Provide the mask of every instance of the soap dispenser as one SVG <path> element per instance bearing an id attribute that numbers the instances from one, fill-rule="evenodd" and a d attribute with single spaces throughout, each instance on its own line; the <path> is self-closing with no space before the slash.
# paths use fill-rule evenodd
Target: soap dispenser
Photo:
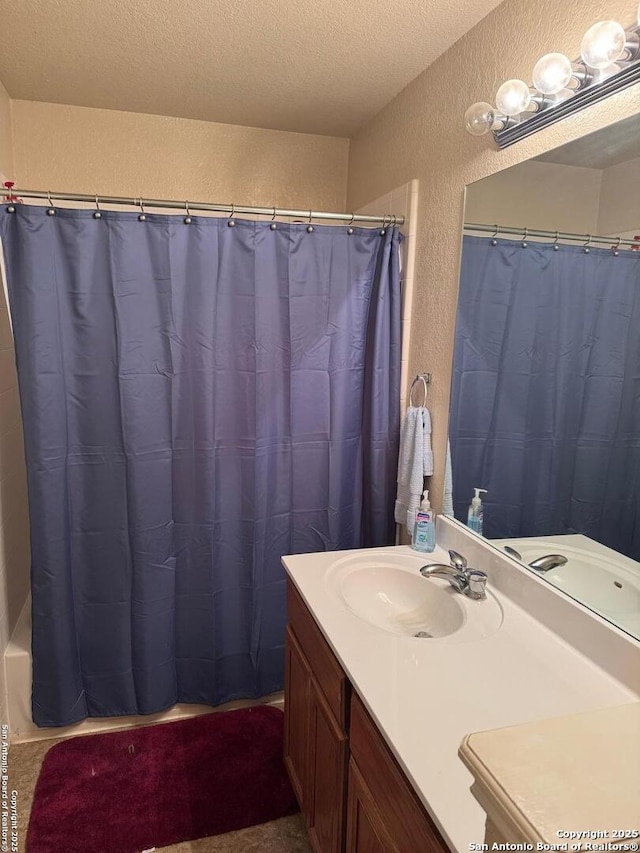
<path id="1" fill-rule="evenodd" d="M 483 533 L 483 507 L 480 495 L 480 493 L 487 493 L 487 489 L 478 488 L 474 488 L 475 494 L 469 507 L 468 513 L 467 526 L 472 530 L 480 535 Z"/>
<path id="2" fill-rule="evenodd" d="M 415 550 L 424 553 L 429 553 L 434 551 L 435 547 L 435 527 L 434 512 L 432 511 L 428 495 L 428 491 L 425 491 L 420 507 L 416 515 L 416 521 L 414 527 L 411 547 Z"/>

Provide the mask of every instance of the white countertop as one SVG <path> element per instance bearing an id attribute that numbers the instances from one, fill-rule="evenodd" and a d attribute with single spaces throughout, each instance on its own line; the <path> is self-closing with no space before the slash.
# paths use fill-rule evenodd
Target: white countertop
<path id="1" fill-rule="evenodd" d="M 380 631 L 350 611 L 326 580 L 327 571 L 338 559 L 360 553 L 354 550 L 283 557 L 283 563 L 337 657 L 429 813 L 453 850 L 468 853 L 470 843 L 483 842 L 485 814 L 469 790 L 474 779 L 457 756 L 462 739 L 469 733 L 637 701 L 639 696 L 616 680 L 502 594 L 493 590 L 504 611 L 503 623 L 496 633 L 479 641 L 455 642 L 444 639 L 414 639 Z M 417 570 L 426 562 L 449 562 L 447 553 L 439 547 L 430 555 L 418 554 L 406 546 L 370 550 L 379 558 L 387 552 L 404 555 Z M 445 580 L 431 579 L 424 582 L 448 585 Z M 482 606 L 483 602 L 468 602 L 469 606 Z"/>
<path id="2" fill-rule="evenodd" d="M 571 836 L 558 833 L 596 831 L 600 834 L 586 839 L 614 843 L 627 835 L 637 843 L 640 829 L 640 703 L 632 703 L 491 731 L 471 734 L 460 749 L 461 756 L 477 780 L 481 800 L 487 805 L 496 827 L 501 823 L 512 828 L 509 834 L 501 833 L 505 839 L 536 843 L 557 844 Z"/>

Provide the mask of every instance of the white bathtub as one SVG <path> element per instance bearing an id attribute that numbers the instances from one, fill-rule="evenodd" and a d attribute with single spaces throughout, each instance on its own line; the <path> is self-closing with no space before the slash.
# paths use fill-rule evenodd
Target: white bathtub
<path id="1" fill-rule="evenodd" d="M 70 726 L 51 728 L 39 728 L 33 722 L 31 716 L 31 693 L 32 671 L 31 642 L 31 601 L 29 597 L 22 612 L 5 652 L 5 665 L 8 712 L 11 742 L 21 742 L 73 736 L 96 732 L 181 719 L 215 711 L 223 711 L 260 704 L 270 704 L 283 707 L 284 698 L 282 692 L 257 700 L 240 700 L 218 706 L 178 704 L 165 711 L 151 715 L 107 718 L 90 718 Z"/>
<path id="2" fill-rule="evenodd" d="M 583 535 L 569 534 L 556 536 L 492 540 L 492 544 L 503 550 L 506 544 L 521 553 L 523 563 L 527 564 L 544 555 L 559 554 L 569 558 L 566 564 L 538 574 L 554 585 L 634 636 L 640 638 L 640 563 L 633 560 Z"/>

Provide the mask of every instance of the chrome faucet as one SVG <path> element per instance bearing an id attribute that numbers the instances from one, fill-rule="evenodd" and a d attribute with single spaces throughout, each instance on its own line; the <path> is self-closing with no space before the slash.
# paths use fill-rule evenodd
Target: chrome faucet
<path id="1" fill-rule="evenodd" d="M 481 571 L 467 568 L 467 560 L 455 551 L 449 551 L 451 565 L 437 564 L 428 564 L 420 568 L 420 573 L 425 577 L 441 577 L 447 579 L 456 590 L 467 597 L 474 600 L 482 600 L 486 598 L 486 591 L 487 575 Z"/>
<path id="2" fill-rule="evenodd" d="M 529 567 L 540 572 L 546 572 L 554 568 L 565 565 L 569 559 L 563 555 L 557 554 L 549 554 L 538 558 L 527 564 Z M 524 559 L 517 550 L 505 544 L 503 548 L 509 555 L 524 563 Z"/>
<path id="3" fill-rule="evenodd" d="M 541 572 L 545 572 L 557 567 L 565 565 L 568 561 L 566 556 L 558 554 L 549 554 L 541 557 L 529 563 L 529 567 Z"/>

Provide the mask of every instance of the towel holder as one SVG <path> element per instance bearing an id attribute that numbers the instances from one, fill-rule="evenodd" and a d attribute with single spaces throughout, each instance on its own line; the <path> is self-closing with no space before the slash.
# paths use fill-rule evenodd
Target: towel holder
<path id="1" fill-rule="evenodd" d="M 424 373 L 422 374 L 417 374 L 413 380 L 410 388 L 409 401 L 410 406 L 414 406 L 413 399 L 413 392 L 416 385 L 421 382 L 423 387 L 424 397 L 422 407 L 426 406 L 428 394 L 428 386 L 431 381 L 431 373 Z"/>

